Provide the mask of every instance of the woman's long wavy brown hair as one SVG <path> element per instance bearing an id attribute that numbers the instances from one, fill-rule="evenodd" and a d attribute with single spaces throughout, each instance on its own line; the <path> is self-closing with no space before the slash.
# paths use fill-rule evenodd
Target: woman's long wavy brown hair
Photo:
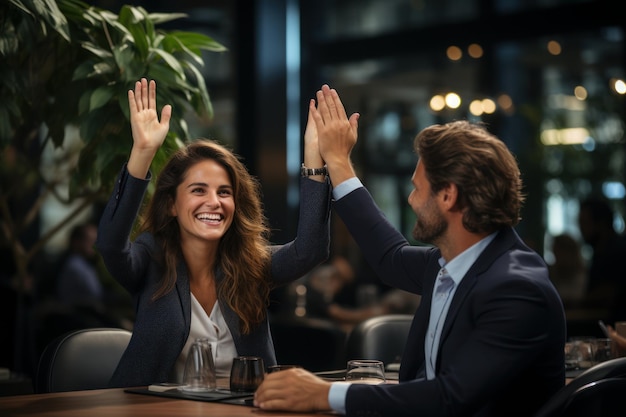
<path id="1" fill-rule="evenodd" d="M 153 300 L 161 297 L 173 289 L 177 278 L 176 265 L 182 258 L 180 242 L 180 231 L 177 219 L 171 215 L 171 208 L 176 198 L 176 191 L 191 166 L 208 159 L 216 161 L 228 172 L 233 188 L 235 207 L 234 218 L 232 224 L 220 241 L 216 264 L 224 272 L 224 278 L 220 280 L 217 289 L 218 298 L 225 301 L 239 315 L 242 333 L 249 333 L 253 326 L 263 321 L 269 300 L 270 286 L 269 278 L 271 257 L 268 238 L 269 230 L 261 201 L 261 188 L 258 180 L 250 174 L 237 155 L 225 147 L 209 140 L 197 140 L 180 149 L 174 153 L 157 178 L 155 191 L 144 216 L 142 230 L 152 233 L 161 247 L 162 252 L 159 258 L 163 266 L 164 272 L 160 286 L 154 295 Z"/>
<path id="2" fill-rule="evenodd" d="M 471 123 L 467 121 L 456 121 L 441 125 L 433 125 L 420 132 L 415 139 L 415 149 L 424 167 L 433 193 L 436 193 L 449 184 L 456 184 L 458 191 L 457 205 L 459 209 L 464 211 L 463 222 L 466 229 L 472 232 L 485 232 L 490 233 L 500 229 L 504 226 L 515 226 L 520 220 L 520 213 L 524 198 L 522 191 L 522 182 L 516 159 L 502 141 L 487 131 L 484 125 Z"/>

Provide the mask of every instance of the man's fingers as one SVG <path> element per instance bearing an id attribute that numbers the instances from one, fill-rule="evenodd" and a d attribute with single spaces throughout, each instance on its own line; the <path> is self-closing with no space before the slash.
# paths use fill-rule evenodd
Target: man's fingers
<path id="1" fill-rule="evenodd" d="M 317 104 L 318 102 L 317 109 L 322 119 L 323 123 L 327 123 L 331 120 L 331 116 L 323 89 L 329 87 L 325 85 L 322 88 L 322 90 L 319 90 L 316 95 L 317 99 Z"/>
<path id="2" fill-rule="evenodd" d="M 336 90 L 331 88 L 330 93 L 337 118 L 341 120 L 347 119 L 347 115 L 345 111 L 345 109 L 339 96 Z"/>
<path id="3" fill-rule="evenodd" d="M 336 92 L 333 96 L 333 90 L 327 85 L 323 85 L 322 90 L 325 103 L 328 109 L 330 119 L 338 119 L 338 113 L 335 100 Z"/>
<path id="4" fill-rule="evenodd" d="M 350 117 L 349 122 L 354 132 L 356 132 L 358 129 L 358 121 L 360 117 L 360 114 L 358 113 L 353 113 Z"/>

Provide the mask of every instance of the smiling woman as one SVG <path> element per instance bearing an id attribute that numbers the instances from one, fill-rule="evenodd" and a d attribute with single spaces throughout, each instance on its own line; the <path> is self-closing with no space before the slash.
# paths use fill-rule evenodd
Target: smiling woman
<path id="1" fill-rule="evenodd" d="M 262 208 L 260 184 L 247 170 L 238 156 L 225 147 L 211 140 L 196 140 L 179 149 L 171 156 L 158 176 L 154 193 L 144 214 L 139 236 L 132 242 L 129 237 L 150 179 L 149 168 L 168 131 L 172 107 L 164 106 L 159 119 L 156 109 L 156 83 L 142 78 L 128 94 L 133 138 L 133 146 L 127 163 L 120 173 L 117 185 L 101 218 L 97 246 L 109 271 L 134 297 L 136 304 L 136 319 L 132 338 L 111 380 L 111 386 L 138 386 L 166 382 L 180 382 L 189 346 L 197 338 L 209 338 L 218 377 L 228 377 L 233 356 L 260 356 L 267 367 L 277 363 L 268 324 L 266 308 L 271 288 L 298 279 L 327 258 L 329 250 L 329 208 L 330 187 L 326 177 L 321 175 L 302 177 L 300 186 L 301 206 L 298 238 L 284 245 L 271 246 L 267 238 L 269 230 Z M 317 141 L 317 130 L 309 124 L 304 136 L 304 165 L 313 168 L 323 167 Z"/>

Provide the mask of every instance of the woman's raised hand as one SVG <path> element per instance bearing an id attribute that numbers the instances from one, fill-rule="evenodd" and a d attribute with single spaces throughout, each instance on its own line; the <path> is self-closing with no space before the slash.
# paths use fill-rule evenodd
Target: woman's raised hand
<path id="1" fill-rule="evenodd" d="M 130 174 L 138 178 L 145 178 L 153 158 L 157 151 L 164 141 L 169 129 L 169 124 L 171 117 L 172 109 L 171 105 L 165 105 L 162 110 L 160 122 L 156 108 L 156 82 L 152 80 L 148 82 L 145 77 L 135 83 L 135 89 L 128 91 L 131 127 L 133 139 L 133 146 L 128 163 L 128 170 Z"/>
<path id="2" fill-rule="evenodd" d="M 129 90 L 128 95 L 131 125 L 134 144 L 142 148 L 153 148 L 158 149 L 163 142 L 168 132 L 172 109 L 170 105 L 164 106 L 161 115 L 161 121 L 159 121 L 156 106 L 156 83 L 153 79 L 149 82 L 144 78 L 135 83 L 135 90 Z"/>

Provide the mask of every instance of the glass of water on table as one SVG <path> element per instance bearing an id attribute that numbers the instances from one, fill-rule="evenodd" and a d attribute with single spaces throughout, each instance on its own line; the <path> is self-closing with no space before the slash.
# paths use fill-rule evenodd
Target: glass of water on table
<path id="1" fill-rule="evenodd" d="M 353 383 L 378 384 L 387 382 L 386 381 L 383 362 L 379 360 L 356 359 L 348 361 L 345 381 Z"/>

